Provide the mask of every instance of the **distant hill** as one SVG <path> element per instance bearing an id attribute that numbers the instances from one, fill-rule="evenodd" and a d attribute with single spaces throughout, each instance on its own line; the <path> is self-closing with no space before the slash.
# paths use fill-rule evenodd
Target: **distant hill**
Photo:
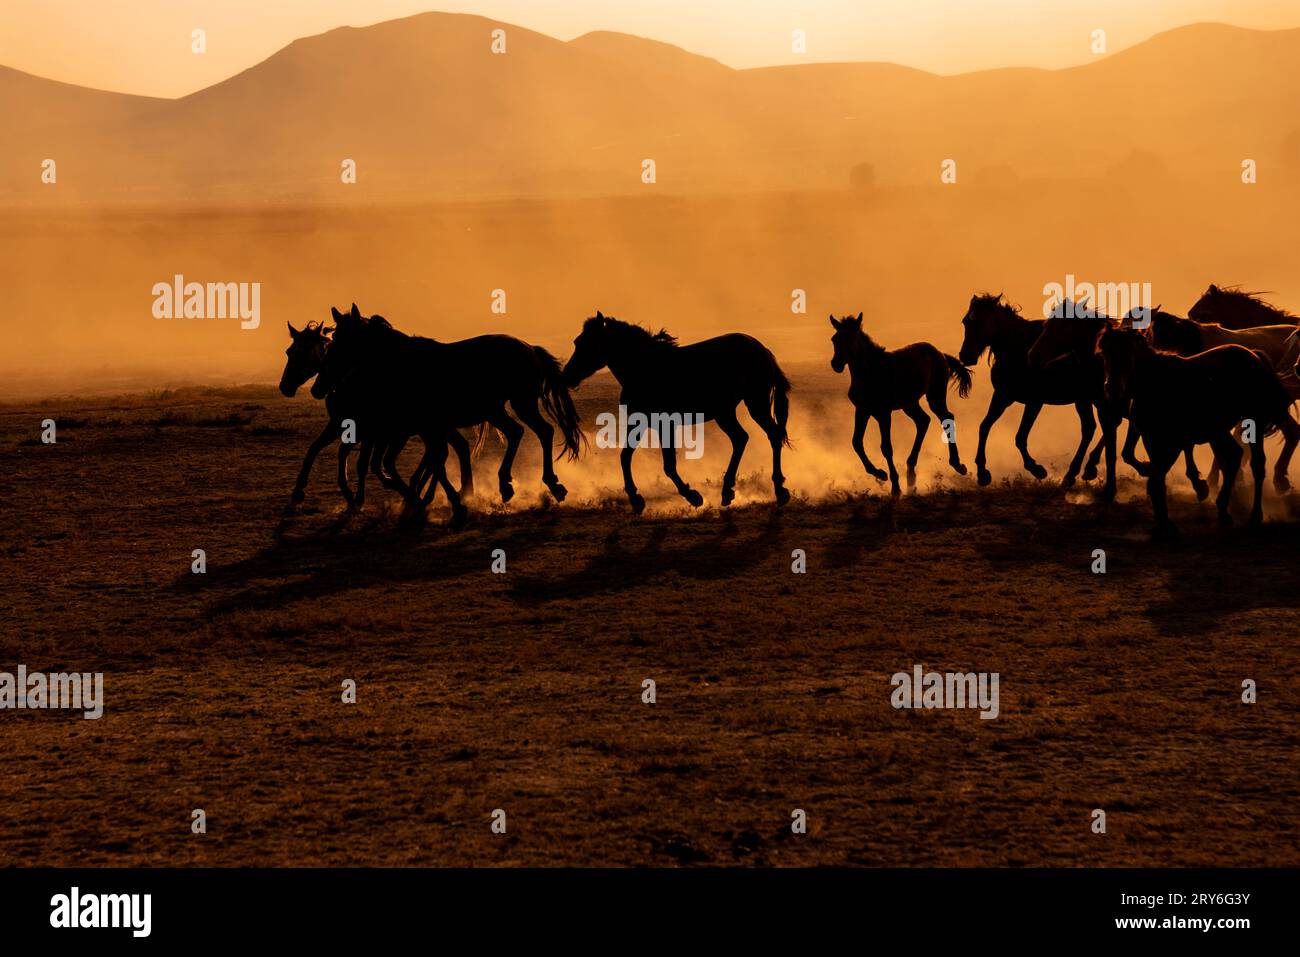
<path id="1" fill-rule="evenodd" d="M 1129 171 L 1194 180 L 1234 177 L 1247 156 L 1261 163 L 1261 178 L 1295 158 L 1294 140 L 1300 108 L 1300 30 L 1261 32 L 1205 23 L 1174 30 L 1091 64 L 1058 71 L 1010 69 L 944 77 L 890 64 L 811 64 L 738 71 L 670 45 L 617 33 L 593 32 L 566 43 L 525 29 L 474 16 L 430 13 L 361 28 L 344 28 L 298 40 L 249 70 L 187 97 L 165 100 L 88 90 L 0 68 L 0 115 L 6 116 L 6 140 L 0 151 L 0 202 L 47 200 L 38 178 L 42 158 L 59 162 L 59 198 L 84 200 L 375 199 L 401 197 L 546 196 L 637 191 L 642 159 L 655 159 L 659 188 L 671 192 L 848 187 L 853 167 L 870 163 L 878 186 L 935 183 L 943 158 L 957 159 L 960 183 L 1113 177 Z M 358 184 L 344 193 L 338 175 L 344 158 L 358 161 Z M 491 30 L 507 31 L 506 54 L 491 53 Z M 1124 165 L 1135 151 L 1155 162 Z"/>

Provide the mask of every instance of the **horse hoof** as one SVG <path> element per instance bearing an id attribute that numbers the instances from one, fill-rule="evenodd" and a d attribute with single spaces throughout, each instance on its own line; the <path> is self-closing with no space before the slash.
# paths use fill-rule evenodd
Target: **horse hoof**
<path id="1" fill-rule="evenodd" d="M 898 483 L 893 483 L 891 487 L 890 495 L 892 499 L 897 499 L 901 497 L 901 490 Z"/>
<path id="2" fill-rule="evenodd" d="M 1275 476 L 1273 482 L 1274 489 L 1279 494 L 1285 494 L 1291 490 L 1292 486 L 1287 477 L 1283 476 Z"/>
<path id="3" fill-rule="evenodd" d="M 1085 481 L 1092 481 L 1096 479 L 1098 475 L 1098 468 L 1094 465 L 1090 465 L 1085 467 L 1082 473 L 1082 479 Z"/>
<path id="4" fill-rule="evenodd" d="M 300 489 L 294 489 L 291 495 L 291 503 L 296 504 L 302 503 L 305 499 L 305 492 Z"/>
<path id="5" fill-rule="evenodd" d="M 1116 496 L 1116 488 L 1109 486 L 1105 486 L 1097 495 L 1098 502 L 1108 503 L 1113 502 Z"/>
<path id="6" fill-rule="evenodd" d="M 704 502 L 703 496 L 696 490 L 689 488 L 682 492 L 683 496 L 690 505 L 695 508 L 701 507 Z"/>
<path id="7" fill-rule="evenodd" d="M 913 469 L 909 468 L 906 473 L 906 483 L 909 490 L 916 488 L 916 475 Z"/>
<path id="8" fill-rule="evenodd" d="M 775 489 L 776 503 L 779 506 L 784 506 L 790 501 L 791 496 L 788 490 L 782 486 Z"/>
<path id="9" fill-rule="evenodd" d="M 563 502 L 567 496 L 567 488 L 558 482 L 549 486 L 549 490 L 557 502 Z"/>
<path id="10" fill-rule="evenodd" d="M 979 468 L 977 472 L 977 481 L 979 486 L 985 487 L 991 484 L 992 476 L 990 472 L 983 468 Z"/>
<path id="11" fill-rule="evenodd" d="M 500 484 L 500 495 L 503 503 L 508 503 L 514 496 L 515 492 L 512 483 L 508 482 L 504 482 Z"/>
<path id="12" fill-rule="evenodd" d="M 721 494 L 721 505 L 724 507 L 730 505 L 735 498 L 735 492 L 734 487 L 724 487 Z"/>
<path id="13" fill-rule="evenodd" d="M 450 523 L 450 527 L 457 529 L 463 528 L 467 524 L 469 515 L 467 510 L 462 506 L 457 506 L 453 509 Z"/>
<path id="14" fill-rule="evenodd" d="M 888 480 L 888 473 L 881 469 L 868 469 L 868 473 L 877 480 L 883 482 Z"/>
<path id="15" fill-rule="evenodd" d="M 1062 488 L 1069 489 L 1075 485 L 1076 479 L 1074 475 L 1067 475 L 1062 479 L 1061 484 Z"/>
<path id="16" fill-rule="evenodd" d="M 959 475 L 965 476 L 968 472 L 967 466 L 959 462 L 956 462 L 951 464 L 953 470 Z"/>
<path id="17" fill-rule="evenodd" d="M 1198 502 L 1203 502 L 1209 497 L 1209 485 L 1203 480 L 1194 480 L 1192 484 L 1197 498 Z"/>
<path id="18" fill-rule="evenodd" d="M 646 504 L 644 498 L 639 494 L 633 493 L 629 495 L 629 500 L 632 510 L 635 515 L 639 515 L 643 513 Z"/>
<path id="19" fill-rule="evenodd" d="M 1179 537 L 1179 533 L 1176 527 L 1170 522 L 1166 522 L 1155 525 L 1151 531 L 1151 536 L 1153 540 L 1170 541 L 1175 540 Z"/>
<path id="20" fill-rule="evenodd" d="M 1248 527 L 1253 528 L 1258 528 L 1262 526 L 1263 520 L 1262 514 L 1256 513 L 1252 513 L 1248 521 Z"/>
<path id="21" fill-rule="evenodd" d="M 1135 462 L 1130 463 L 1135 472 L 1141 477 L 1149 477 L 1150 473 L 1149 463 Z"/>
<path id="22" fill-rule="evenodd" d="M 1034 478 L 1041 481 L 1047 477 L 1048 473 L 1046 468 L 1035 462 L 1034 464 L 1026 466 L 1026 468 Z"/>

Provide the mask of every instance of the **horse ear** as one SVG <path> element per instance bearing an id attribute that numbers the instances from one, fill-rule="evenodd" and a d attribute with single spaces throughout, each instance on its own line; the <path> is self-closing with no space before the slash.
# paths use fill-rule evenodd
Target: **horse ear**
<path id="1" fill-rule="evenodd" d="M 332 316 L 336 322 L 342 319 L 343 314 L 338 311 L 335 307 L 331 306 L 331 310 Z"/>
<path id="2" fill-rule="evenodd" d="M 291 337 L 296 338 L 300 335 L 299 331 L 295 329 L 291 323 L 287 322 L 286 324 L 290 333 Z"/>
<path id="3" fill-rule="evenodd" d="M 863 313 L 861 310 L 857 316 L 857 320 L 860 324 L 861 323 L 863 319 Z"/>
<path id="4" fill-rule="evenodd" d="M 832 313 L 829 317 L 830 324 L 836 329 L 839 329 L 841 326 L 841 322 L 835 318 Z"/>
<path id="5" fill-rule="evenodd" d="M 597 310 L 595 318 L 602 321 L 606 318 L 600 310 Z"/>
<path id="6" fill-rule="evenodd" d="M 359 320 L 361 316 L 359 309 L 354 301 L 351 306 L 350 317 L 355 320 Z"/>

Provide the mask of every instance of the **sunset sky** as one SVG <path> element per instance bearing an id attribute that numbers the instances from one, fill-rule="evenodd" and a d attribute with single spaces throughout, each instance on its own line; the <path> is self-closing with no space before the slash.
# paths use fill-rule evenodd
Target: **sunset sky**
<path id="1" fill-rule="evenodd" d="M 739 68 L 807 61 L 879 60 L 901 63 L 944 74 L 1005 66 L 1065 67 L 1090 60 L 1090 31 L 1105 28 L 1111 51 L 1130 46 L 1160 31 L 1194 22 L 1215 21 L 1262 29 L 1300 28 L 1300 4 L 1293 0 L 955 0 L 647 0 L 121 0 L 5 0 L 0 6 L 0 64 L 54 79 L 116 91 L 175 97 L 206 87 L 264 59 L 294 39 L 346 25 L 360 26 L 434 9 L 477 14 L 533 29 L 566 40 L 593 30 L 615 30 L 669 42 Z M 190 33 L 197 26 L 207 30 L 208 52 L 200 56 L 190 52 Z M 808 52 L 802 58 L 791 53 L 790 33 L 798 27 L 808 35 Z"/>

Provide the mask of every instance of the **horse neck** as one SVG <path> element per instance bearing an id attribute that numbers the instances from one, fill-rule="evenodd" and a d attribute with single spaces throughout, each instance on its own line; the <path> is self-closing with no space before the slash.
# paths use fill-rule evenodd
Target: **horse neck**
<path id="1" fill-rule="evenodd" d="M 608 350 L 606 364 L 611 372 L 622 385 L 639 382 L 645 378 L 653 365 L 656 351 L 654 342 L 629 335 L 620 335 L 613 339 Z"/>
<path id="2" fill-rule="evenodd" d="M 848 361 L 851 377 L 856 378 L 860 376 L 868 378 L 886 362 L 888 354 L 885 349 L 863 338 L 860 345 Z"/>
<path id="3" fill-rule="evenodd" d="M 1012 352 L 1023 356 L 1041 332 L 1041 324 L 1026 318 L 1008 309 L 999 310 L 999 319 L 989 340 L 989 346 L 996 360 L 1000 354 Z"/>

